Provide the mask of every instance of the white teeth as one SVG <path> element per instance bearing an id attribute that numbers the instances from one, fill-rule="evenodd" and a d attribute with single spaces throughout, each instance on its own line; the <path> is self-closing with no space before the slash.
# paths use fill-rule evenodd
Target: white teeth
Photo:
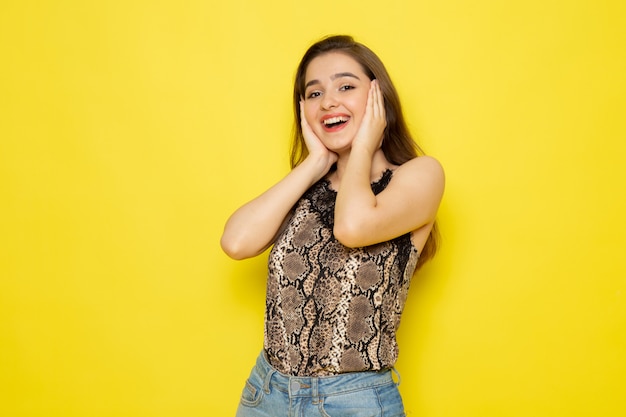
<path id="1" fill-rule="evenodd" d="M 326 125 L 335 124 L 341 122 L 346 122 L 348 121 L 348 117 L 340 116 L 336 116 L 338 117 L 334 117 L 324 120 L 324 122 L 322 122 Z"/>

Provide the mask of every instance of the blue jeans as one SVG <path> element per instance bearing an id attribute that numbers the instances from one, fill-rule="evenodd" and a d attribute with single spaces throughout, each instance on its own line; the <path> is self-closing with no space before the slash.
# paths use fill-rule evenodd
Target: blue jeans
<path id="1" fill-rule="evenodd" d="M 405 417 L 404 407 L 396 384 L 392 378 L 391 371 L 350 373 L 323 377 L 295 377 L 282 374 L 272 367 L 262 352 L 245 385 L 237 412 L 236 417 L 391 417 Z"/>

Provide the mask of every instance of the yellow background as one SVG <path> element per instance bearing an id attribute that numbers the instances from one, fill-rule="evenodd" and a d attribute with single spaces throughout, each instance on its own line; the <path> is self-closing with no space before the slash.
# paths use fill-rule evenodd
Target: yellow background
<path id="1" fill-rule="evenodd" d="M 234 262 L 221 253 L 218 242 L 225 219 L 235 208 L 264 190 L 288 171 L 288 139 L 291 127 L 291 87 L 296 64 L 310 43 L 329 33 L 350 33 L 380 54 L 399 89 L 410 125 L 428 152 L 443 162 L 448 184 L 439 216 L 444 242 L 439 256 L 415 277 L 400 332 L 402 388 L 408 416 L 547 416 L 626 416 L 626 191 L 626 11 L 621 0 L 430 1 L 134 1 L 65 1 L 3 0 L 0 9 L 0 416 L 98 416 L 233 416 L 241 389 L 262 344 L 265 258 Z"/>

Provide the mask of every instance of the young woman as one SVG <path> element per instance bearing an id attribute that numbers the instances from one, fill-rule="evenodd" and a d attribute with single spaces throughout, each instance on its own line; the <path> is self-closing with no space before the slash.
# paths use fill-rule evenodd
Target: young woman
<path id="1" fill-rule="evenodd" d="M 321 40 L 307 50 L 297 70 L 294 88 L 295 129 L 292 150 L 292 169 L 282 180 L 258 197 L 238 209 L 227 221 L 221 241 L 222 249 L 235 260 L 253 257 L 273 246 L 269 255 L 264 348 L 244 388 L 237 416 L 404 416 L 403 404 L 391 372 L 399 354 L 395 337 L 413 273 L 436 251 L 435 217 L 444 190 L 444 174 L 439 162 L 425 155 L 414 142 L 405 123 L 397 93 L 382 62 L 371 50 L 347 36 L 333 36 Z"/>

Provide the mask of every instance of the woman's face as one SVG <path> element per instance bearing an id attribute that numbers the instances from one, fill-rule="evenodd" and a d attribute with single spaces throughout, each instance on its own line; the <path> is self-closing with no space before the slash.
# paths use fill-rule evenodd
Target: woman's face
<path id="1" fill-rule="evenodd" d="M 304 116 L 316 135 L 329 150 L 340 153 L 349 149 L 364 116 L 371 81 L 357 61 L 345 54 L 337 52 L 330 52 L 313 59 L 308 66 L 305 75 Z"/>

